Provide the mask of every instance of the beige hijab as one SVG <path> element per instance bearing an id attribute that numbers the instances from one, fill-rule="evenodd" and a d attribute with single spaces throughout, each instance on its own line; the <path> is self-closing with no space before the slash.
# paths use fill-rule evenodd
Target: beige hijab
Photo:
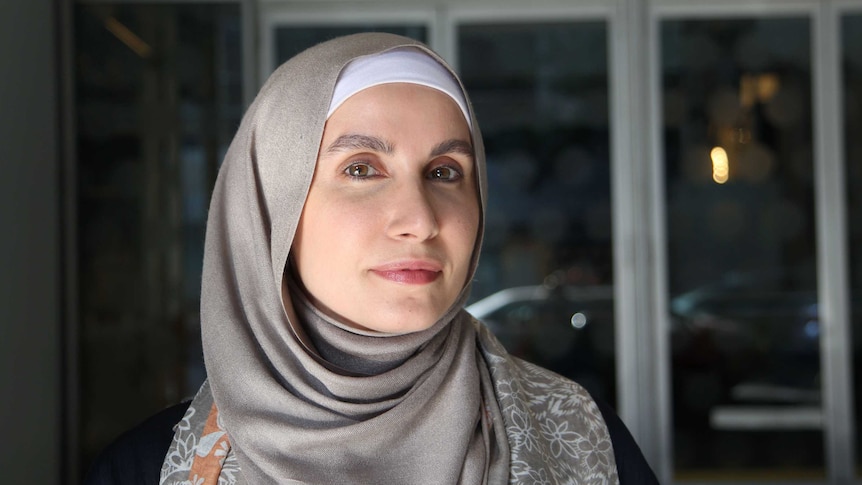
<path id="1" fill-rule="evenodd" d="M 352 483 L 482 483 L 486 480 L 497 443 L 483 413 L 475 339 L 468 316 L 461 310 L 467 289 L 449 312 L 428 331 L 388 337 L 352 331 L 317 312 L 294 286 L 286 286 L 285 269 L 298 222 L 312 178 L 327 111 L 338 74 L 351 59 L 416 42 L 386 34 L 353 36 L 323 44 L 295 57 L 272 74 L 245 117 L 222 167 L 210 207 L 203 272 L 202 320 L 205 361 L 213 396 L 246 480 L 250 483 L 278 483 L 287 478 L 308 483 L 339 483 L 349 476 Z M 474 138 L 480 187 L 484 187 L 484 159 L 480 135 L 474 131 Z"/>
<path id="2" fill-rule="evenodd" d="M 332 91 L 340 71 L 351 59 L 411 45 L 447 66 L 437 55 L 413 40 L 387 34 L 360 34 L 330 41 L 303 52 L 280 67 L 269 79 L 244 118 L 221 169 L 212 198 L 206 234 L 201 312 L 204 353 L 208 379 L 180 424 L 162 469 L 162 483 L 215 483 L 197 476 L 192 463 L 207 454 L 218 458 L 217 483 L 479 484 L 484 483 L 616 483 L 616 470 L 607 429 L 595 404 L 578 385 L 510 358 L 491 335 L 462 309 L 468 286 L 445 315 L 427 331 L 393 336 L 359 332 L 327 317 L 312 306 L 286 268 L 293 238 L 311 180 Z M 472 133 L 481 206 L 485 208 L 485 149 L 471 108 Z M 475 269 L 482 237 L 479 230 L 470 275 Z"/>

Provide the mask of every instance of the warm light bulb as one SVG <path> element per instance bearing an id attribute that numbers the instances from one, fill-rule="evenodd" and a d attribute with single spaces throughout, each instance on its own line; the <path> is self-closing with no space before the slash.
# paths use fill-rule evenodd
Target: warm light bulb
<path id="1" fill-rule="evenodd" d="M 729 175 L 729 163 L 726 151 L 721 146 L 716 146 L 711 150 L 710 155 L 713 167 L 713 180 L 719 184 L 723 184 L 728 181 Z"/>

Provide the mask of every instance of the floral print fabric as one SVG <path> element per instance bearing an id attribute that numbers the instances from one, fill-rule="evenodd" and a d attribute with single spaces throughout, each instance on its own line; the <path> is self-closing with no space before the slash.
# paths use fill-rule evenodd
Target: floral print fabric
<path id="1" fill-rule="evenodd" d="M 229 439 L 218 418 L 218 411 L 213 401 L 208 382 L 205 382 L 182 419 L 175 427 L 174 439 L 163 463 L 160 475 L 160 484 L 179 485 L 238 485 L 239 467 L 235 454 L 231 452 Z"/>

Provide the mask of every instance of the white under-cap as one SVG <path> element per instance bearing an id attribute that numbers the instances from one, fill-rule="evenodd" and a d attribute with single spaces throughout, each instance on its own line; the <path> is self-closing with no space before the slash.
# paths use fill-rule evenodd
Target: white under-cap
<path id="1" fill-rule="evenodd" d="M 358 92 L 373 86 L 391 83 L 411 83 L 433 88 L 450 96 L 458 105 L 471 129 L 472 125 L 466 102 L 459 85 L 450 72 L 428 54 L 414 48 L 401 48 L 355 59 L 345 66 L 336 83 L 327 116 L 327 120 L 337 108 L 347 99 Z"/>

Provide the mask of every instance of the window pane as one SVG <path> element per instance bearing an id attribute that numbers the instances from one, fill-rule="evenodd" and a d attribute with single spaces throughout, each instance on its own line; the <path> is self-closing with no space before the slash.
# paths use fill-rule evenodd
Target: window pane
<path id="1" fill-rule="evenodd" d="M 75 30 L 79 262 L 81 387 L 80 406 L 82 471 L 86 469 L 94 455 L 121 432 L 149 415 L 194 393 L 204 377 L 200 346 L 199 301 L 205 221 L 210 191 L 221 159 L 241 118 L 240 12 L 237 4 L 195 4 L 179 5 L 76 5 Z"/>
<path id="2" fill-rule="evenodd" d="M 858 223 L 862 220 L 862 140 L 859 135 L 862 134 L 862 13 L 856 13 L 842 18 L 842 37 L 844 98 L 843 102 L 844 116 L 845 161 L 846 190 L 848 202 L 847 220 L 848 224 L 851 292 L 850 297 L 850 314 L 854 344 L 853 349 L 857 447 L 857 465 L 862 465 L 862 384 L 862 224 Z"/>
<path id="3" fill-rule="evenodd" d="M 460 71 L 475 107 L 487 150 L 489 190 L 484 248 L 473 287 L 471 312 L 489 324 L 510 352 L 576 380 L 600 398 L 615 403 L 614 335 L 610 190 L 607 25 L 601 21 L 541 23 L 462 24 L 458 28 Z"/>
<path id="4" fill-rule="evenodd" d="M 383 32 L 406 36 L 427 43 L 427 27 L 423 25 L 386 25 L 369 22 L 352 25 L 341 26 L 323 25 L 281 26 L 275 28 L 275 66 L 278 66 L 300 52 L 317 44 L 336 37 L 364 32 Z"/>
<path id="5" fill-rule="evenodd" d="M 709 477 L 740 479 L 786 476 L 823 476 L 818 322 L 815 269 L 815 239 L 811 96 L 810 19 L 801 17 L 721 20 L 670 20 L 661 22 L 662 75 L 670 306 L 672 317 L 672 354 L 675 463 L 679 479 Z"/>

